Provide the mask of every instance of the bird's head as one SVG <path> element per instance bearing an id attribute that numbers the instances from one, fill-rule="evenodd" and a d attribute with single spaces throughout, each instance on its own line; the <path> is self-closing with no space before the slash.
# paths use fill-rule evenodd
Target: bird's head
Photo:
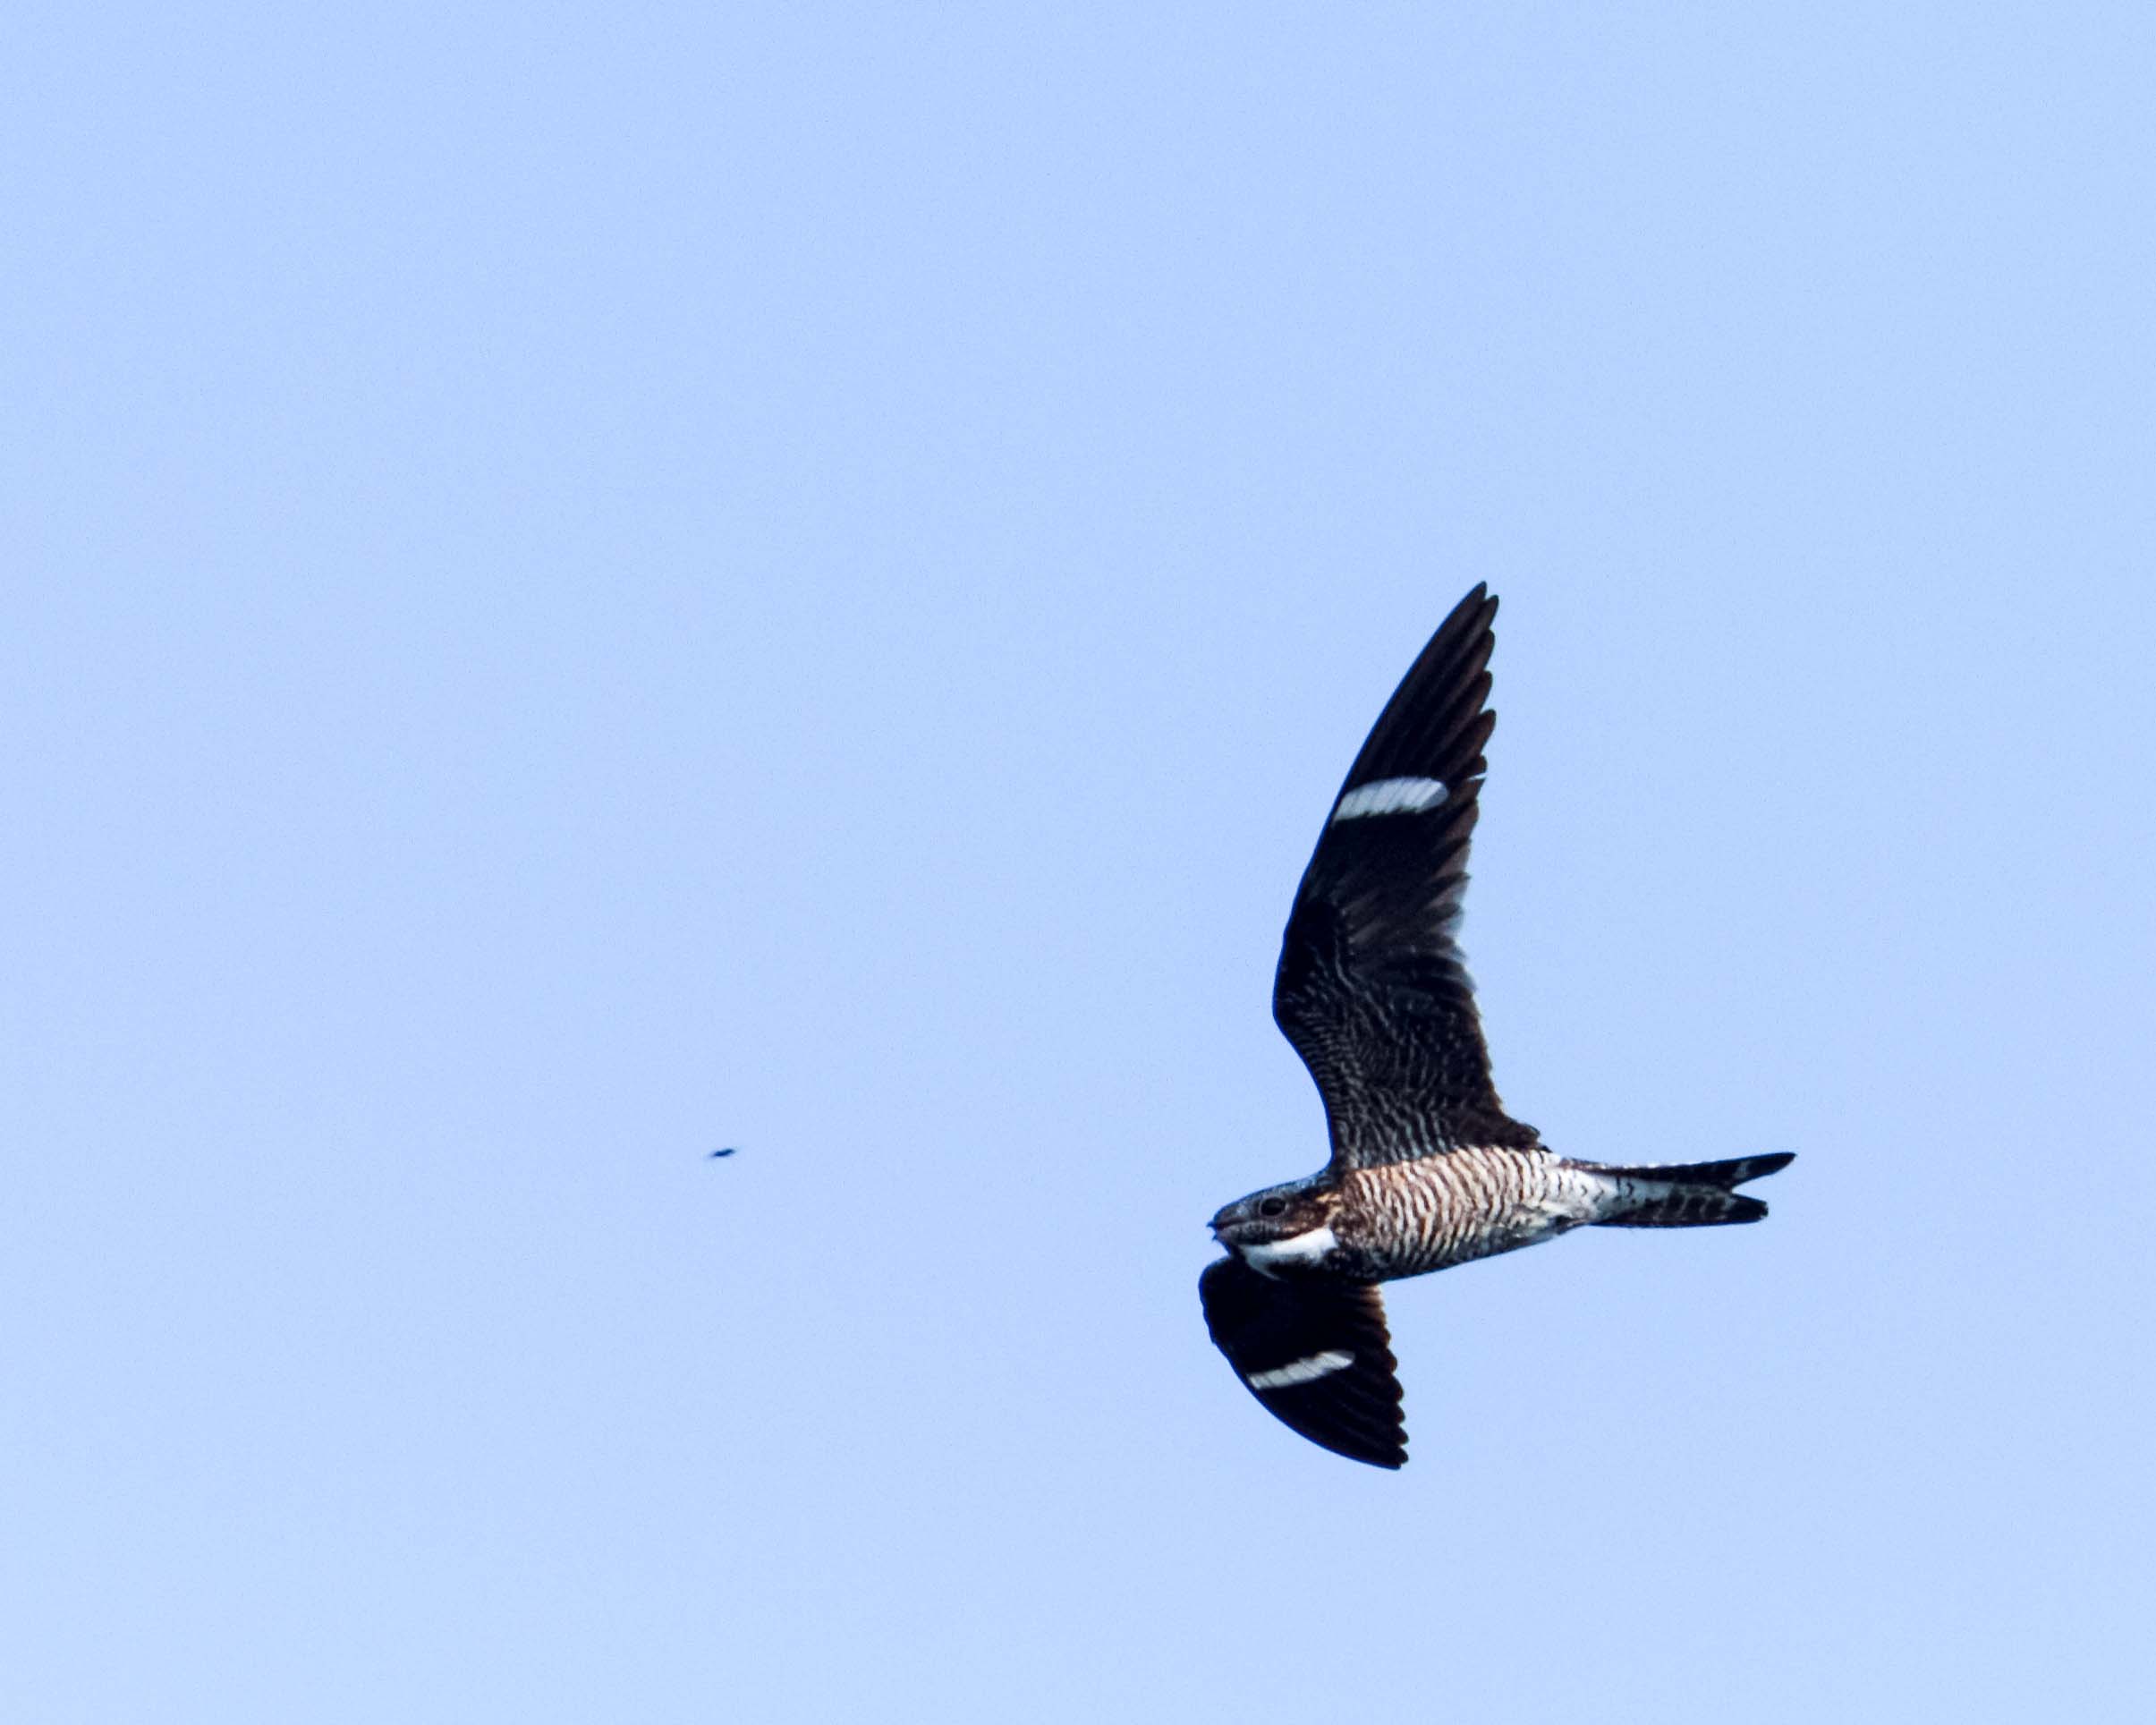
<path id="1" fill-rule="evenodd" d="M 1262 1189 L 1220 1209 L 1210 1224 L 1219 1243 L 1232 1249 L 1261 1246 L 1311 1234 L 1328 1226 L 1333 1207 L 1333 1194 L 1311 1188 L 1309 1181 L 1296 1181 Z"/>

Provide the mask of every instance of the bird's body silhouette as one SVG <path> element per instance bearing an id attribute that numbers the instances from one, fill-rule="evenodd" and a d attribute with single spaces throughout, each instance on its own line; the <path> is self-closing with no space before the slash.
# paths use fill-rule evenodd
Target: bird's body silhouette
<path id="1" fill-rule="evenodd" d="M 1760 1220 L 1767 1207 L 1733 1188 L 1787 1166 L 1790 1154 L 1641 1167 L 1608 1166 L 1557 1156 L 1500 1104 L 1456 931 L 1493 714 L 1487 709 L 1496 599 L 1478 585 L 1441 624 L 1385 708 L 1345 781 L 1295 896 L 1276 976 L 1274 1017 L 1310 1070 L 1326 1106 L 1333 1155 L 1319 1174 L 1257 1191 L 1218 1211 L 1211 1228 L 1229 1253 L 1206 1268 L 1200 1287 L 1210 1333 L 1244 1384 L 1274 1415 L 1312 1441 L 1352 1458 L 1394 1468 L 1406 1460 L 1401 1397 L 1377 1284 L 1533 1245 L 1579 1226 L 1680 1227 Z"/>

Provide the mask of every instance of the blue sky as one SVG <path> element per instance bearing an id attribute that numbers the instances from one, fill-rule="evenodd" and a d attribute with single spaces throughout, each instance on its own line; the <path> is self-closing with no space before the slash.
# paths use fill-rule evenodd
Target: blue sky
<path id="1" fill-rule="evenodd" d="M 0 514 L 15 579 L 0 648 L 0 1128 L 8 1177 L 0 1279 L 0 1700 L 38 1721 L 1204 1719 L 1242 1714 L 1677 1721 L 2145 1717 L 2152 1532 L 2148 1189 L 2156 430 L 2156 14 L 2128 5 L 726 7 L 77 8 L 25 4 L 6 25 Z M 1317 1099 L 1267 1013 L 1279 924 L 1330 795 L 1389 688 L 1460 591 L 1501 593 L 1491 768 L 1464 931 L 1507 1100 L 1560 1150 L 1614 1161 L 1797 1151 L 1760 1228 L 1587 1236 L 1393 1290 L 1414 1460 L 1395 1477 L 1326 1457 L 1254 1408 L 1207 1344 L 1194 1295 L 1216 1205 L 1322 1160 Z"/>

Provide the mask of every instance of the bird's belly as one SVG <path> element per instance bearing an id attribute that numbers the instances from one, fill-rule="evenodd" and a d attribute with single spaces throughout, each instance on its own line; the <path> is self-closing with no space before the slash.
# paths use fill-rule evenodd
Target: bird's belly
<path id="1" fill-rule="evenodd" d="M 1343 1254 L 1353 1258 L 1357 1272 L 1377 1280 L 1419 1275 L 1540 1243 L 1597 1218 L 1599 1196 L 1588 1175 L 1545 1151 L 1472 1148 L 1352 1175 L 1346 1206 L 1353 1225 L 1336 1224 Z"/>

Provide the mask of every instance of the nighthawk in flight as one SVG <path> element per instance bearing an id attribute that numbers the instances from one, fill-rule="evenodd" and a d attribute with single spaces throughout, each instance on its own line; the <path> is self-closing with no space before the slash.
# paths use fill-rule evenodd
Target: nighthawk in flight
<path id="1" fill-rule="evenodd" d="M 1312 1075 L 1328 1112 L 1332 1158 L 1318 1174 L 1260 1190 L 1220 1210 L 1210 1227 L 1228 1253 L 1206 1268 L 1199 1286 L 1210 1333 L 1243 1382 L 1269 1412 L 1311 1441 L 1355 1460 L 1396 1468 L 1406 1460 L 1401 1398 L 1378 1284 L 1536 1244 L 1580 1226 L 1683 1227 L 1758 1221 L 1767 1206 L 1734 1188 L 1787 1166 L 1789 1153 L 1692 1164 L 1609 1166 L 1558 1156 L 1504 1109 L 1494 1087 L 1469 979 L 1455 939 L 1493 713 L 1486 710 L 1497 600 L 1478 584 L 1441 624 L 1383 710 L 1337 795 L 1293 905 L 1275 981 L 1274 1017 Z"/>

